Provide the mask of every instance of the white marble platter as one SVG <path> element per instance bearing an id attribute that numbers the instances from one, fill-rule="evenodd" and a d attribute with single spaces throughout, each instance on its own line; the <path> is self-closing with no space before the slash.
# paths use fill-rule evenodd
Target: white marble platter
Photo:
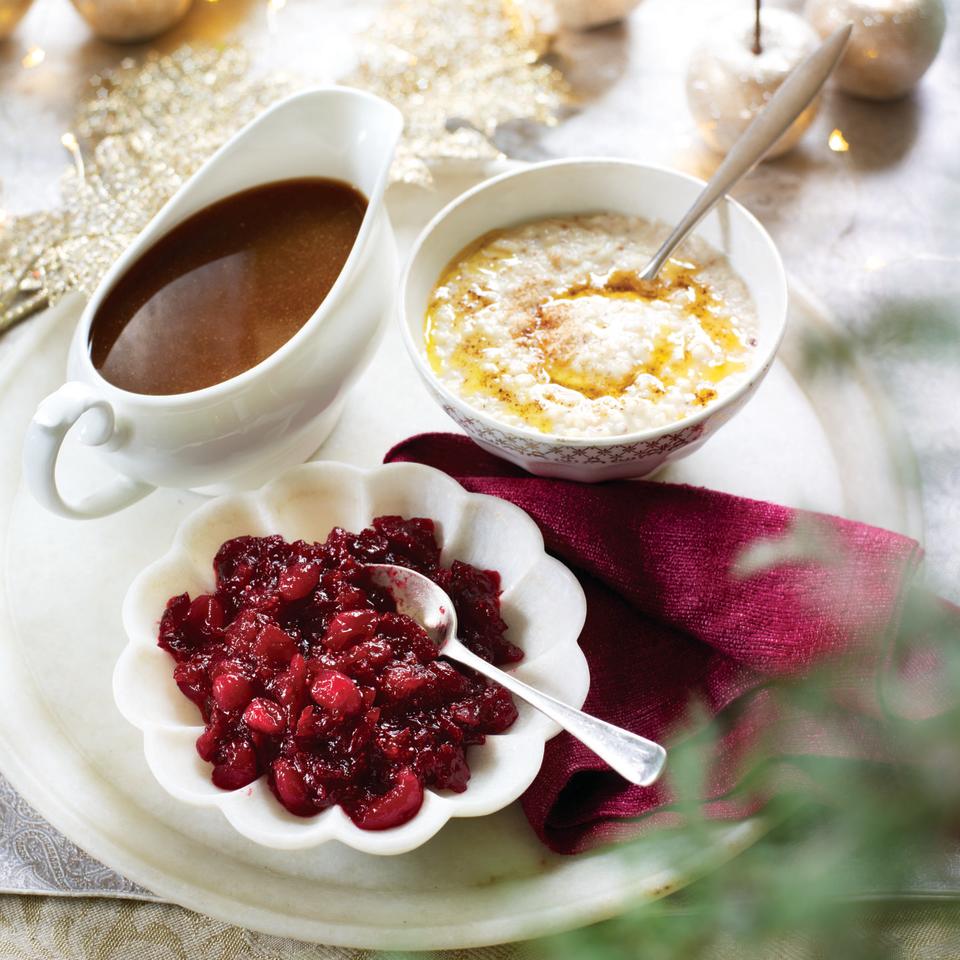
<path id="1" fill-rule="evenodd" d="M 710 847 L 692 847 L 681 832 L 664 831 L 622 848 L 610 847 L 575 857 L 553 856 L 538 843 L 517 805 L 491 817 L 450 823 L 437 837 L 412 854 L 389 858 L 367 856 L 334 844 L 308 851 L 280 852 L 259 848 L 238 836 L 216 812 L 185 807 L 160 790 L 144 764 L 139 733 L 121 719 L 109 689 L 114 662 L 124 643 L 119 604 L 133 575 L 165 550 L 180 519 L 202 499 L 195 495 L 162 490 L 115 517 L 79 523 L 48 516 L 20 487 L 19 447 L 35 402 L 62 382 L 67 342 L 80 308 L 76 301 L 63 303 L 35 320 L 0 369 L 0 542 L 4 551 L 0 618 L 0 768 L 22 795 L 61 832 L 110 867 L 162 897 L 246 927 L 321 943 L 384 949 L 456 948 L 527 938 L 612 915 L 635 900 L 661 896 L 734 855 L 762 832 L 762 822 L 716 825 Z M 902 479 L 909 457 L 868 377 L 856 369 L 841 381 L 807 382 L 801 374 L 799 335 L 827 322 L 808 296 L 794 290 L 790 338 L 767 380 L 745 411 L 699 452 L 665 471 L 660 477 L 836 513 L 917 535 L 919 510 Z M 351 395 L 344 417 L 318 456 L 371 466 L 397 441 L 418 431 L 455 429 L 421 387 L 391 324 L 373 363 Z M 476 169 L 441 174 L 435 192 L 394 186 L 388 201 L 402 253 L 432 213 L 480 176 Z M 66 483 L 91 488 L 99 471 L 88 450 L 70 449 L 64 471 Z"/>

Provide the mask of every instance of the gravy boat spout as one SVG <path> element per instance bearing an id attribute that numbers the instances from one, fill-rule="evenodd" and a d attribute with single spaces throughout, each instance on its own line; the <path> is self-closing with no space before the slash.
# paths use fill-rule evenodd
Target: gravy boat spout
<path id="1" fill-rule="evenodd" d="M 236 134 L 179 189 L 111 268 L 84 309 L 69 350 L 66 384 L 41 403 L 26 436 L 24 474 L 35 497 L 51 511 L 76 519 L 114 513 L 161 485 L 217 493 L 257 486 L 282 469 L 307 459 L 329 435 L 343 406 L 346 393 L 371 356 L 392 306 L 397 268 L 395 244 L 383 198 L 391 163 L 403 123 L 401 113 L 388 103 L 365 92 L 336 86 L 308 90 L 280 101 Z M 124 390 L 106 380 L 94 366 L 90 353 L 91 325 L 101 303 L 122 276 L 155 243 L 193 214 L 232 194 L 272 182 L 305 177 L 321 177 L 345 182 L 363 194 L 368 203 L 357 237 L 337 279 L 313 314 L 288 341 L 259 363 L 223 382 L 186 393 L 155 395 Z M 68 503 L 58 489 L 54 470 L 61 445 L 76 422 L 81 421 L 80 442 L 96 447 L 117 475 L 87 498 Z"/>

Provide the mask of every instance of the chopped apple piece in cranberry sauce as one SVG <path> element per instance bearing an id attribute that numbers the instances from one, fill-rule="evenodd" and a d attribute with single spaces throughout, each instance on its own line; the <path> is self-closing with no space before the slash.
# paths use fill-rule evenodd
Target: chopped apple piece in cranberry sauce
<path id="1" fill-rule="evenodd" d="M 175 659 L 174 678 L 184 695 L 197 705 L 207 726 L 196 742 L 199 755 L 212 765 L 212 781 L 222 789 L 237 790 L 264 774 L 279 801 L 293 814 L 306 817 L 339 803 L 359 827 L 378 831 L 410 821 L 421 807 L 425 787 L 463 792 L 470 776 L 465 749 L 509 728 L 518 714 L 509 693 L 471 671 L 438 658 L 435 646 L 417 622 L 397 612 L 389 592 L 372 584 L 364 569 L 366 564 L 389 563 L 407 566 L 431 578 L 451 596 L 459 619 L 461 640 L 476 653 L 496 665 L 518 661 L 523 653 L 506 639 L 499 603 L 500 575 L 456 561 L 442 568 L 432 520 L 384 516 L 357 535 L 336 527 L 324 543 L 288 542 L 279 536 L 233 538 L 222 545 L 215 558 L 216 591 L 192 599 L 185 593 L 169 599 L 160 624 L 159 643 Z"/>

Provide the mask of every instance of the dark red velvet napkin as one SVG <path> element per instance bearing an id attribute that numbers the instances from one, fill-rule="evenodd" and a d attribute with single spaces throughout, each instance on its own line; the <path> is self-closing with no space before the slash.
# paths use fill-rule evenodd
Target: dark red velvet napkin
<path id="1" fill-rule="evenodd" d="M 588 485 L 535 477 L 483 451 L 466 438 L 440 433 L 410 438 L 389 452 L 384 461 L 413 461 L 433 466 L 456 478 L 466 489 L 507 499 L 523 508 L 539 524 L 548 550 L 574 570 L 587 595 L 588 613 L 580 642 L 590 664 L 591 686 L 585 710 L 670 746 L 717 715 L 722 722 L 707 772 L 707 815 L 720 818 L 739 817 L 754 810 L 763 798 L 735 791 L 743 757 L 784 710 L 767 688 L 772 678 L 801 676 L 823 661 L 839 664 L 832 688 L 843 726 L 842 735 L 815 712 L 798 709 L 788 724 L 779 723 L 776 750 L 784 754 L 849 755 L 869 756 L 883 752 L 870 723 L 877 710 L 870 683 L 899 622 L 904 594 L 921 558 L 917 543 L 909 538 L 867 525 L 693 487 L 641 481 Z M 574 739 L 564 733 L 548 742 L 542 772 L 523 798 L 523 808 L 541 839 L 556 851 L 569 852 L 634 833 L 647 826 L 677 820 L 669 777 L 646 789 L 629 785 Z"/>

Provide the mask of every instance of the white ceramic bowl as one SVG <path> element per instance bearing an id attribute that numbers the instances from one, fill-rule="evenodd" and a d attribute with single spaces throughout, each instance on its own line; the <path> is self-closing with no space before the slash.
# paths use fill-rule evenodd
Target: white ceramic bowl
<path id="1" fill-rule="evenodd" d="M 488 231 L 551 216 L 612 211 L 672 223 L 678 222 L 704 186 L 701 180 L 667 169 L 616 159 L 572 159 L 534 165 L 489 179 L 453 201 L 428 224 L 416 243 L 405 270 L 399 307 L 402 334 L 419 374 L 441 407 L 482 447 L 536 474 L 588 482 L 647 475 L 670 460 L 692 453 L 745 404 L 771 366 L 785 330 L 788 297 L 784 268 L 774 243 L 758 221 L 743 207 L 728 197 L 715 208 L 695 232 L 725 254 L 746 283 L 757 308 L 760 332 L 749 377 L 742 385 L 698 413 L 668 425 L 628 434 L 591 438 L 569 438 L 505 424 L 472 406 L 438 380 L 426 359 L 423 334 L 424 318 L 431 291 L 446 265 L 466 245 Z"/>
<path id="2" fill-rule="evenodd" d="M 211 769 L 196 753 L 195 742 L 203 728 L 197 709 L 173 683 L 173 658 L 157 645 L 157 622 L 168 598 L 187 590 L 193 595 L 213 590 L 212 560 L 221 542 L 238 535 L 282 534 L 288 539 L 323 540 L 335 525 L 358 531 L 378 515 L 424 516 L 435 519 L 446 565 L 456 558 L 501 573 L 502 609 L 511 640 L 524 650 L 524 660 L 513 669 L 517 676 L 571 705 L 581 707 L 589 686 L 588 667 L 577 642 L 587 608 L 581 587 L 566 567 L 545 553 L 539 529 L 524 511 L 500 499 L 469 493 L 444 473 L 417 464 L 393 464 L 366 471 L 335 463 L 311 463 L 292 469 L 257 492 L 219 498 L 199 508 L 182 523 L 168 552 L 134 579 L 123 604 L 123 621 L 129 640 L 114 670 L 114 696 L 121 713 L 143 732 L 147 763 L 162 787 L 175 797 L 192 804 L 218 807 L 241 834 L 265 846 L 283 849 L 307 848 L 334 839 L 371 854 L 399 854 L 413 849 L 432 837 L 451 817 L 479 816 L 497 811 L 518 798 L 534 779 L 542 762 L 544 743 L 560 730 L 553 722 L 518 701 L 519 717 L 506 733 L 488 737 L 484 745 L 470 748 L 467 758 L 473 775 L 464 794 L 426 790 L 422 810 L 406 824 L 384 831 L 362 831 L 337 806 L 308 819 L 293 816 L 280 805 L 262 777 L 242 790 L 224 791 L 211 784 Z"/>

